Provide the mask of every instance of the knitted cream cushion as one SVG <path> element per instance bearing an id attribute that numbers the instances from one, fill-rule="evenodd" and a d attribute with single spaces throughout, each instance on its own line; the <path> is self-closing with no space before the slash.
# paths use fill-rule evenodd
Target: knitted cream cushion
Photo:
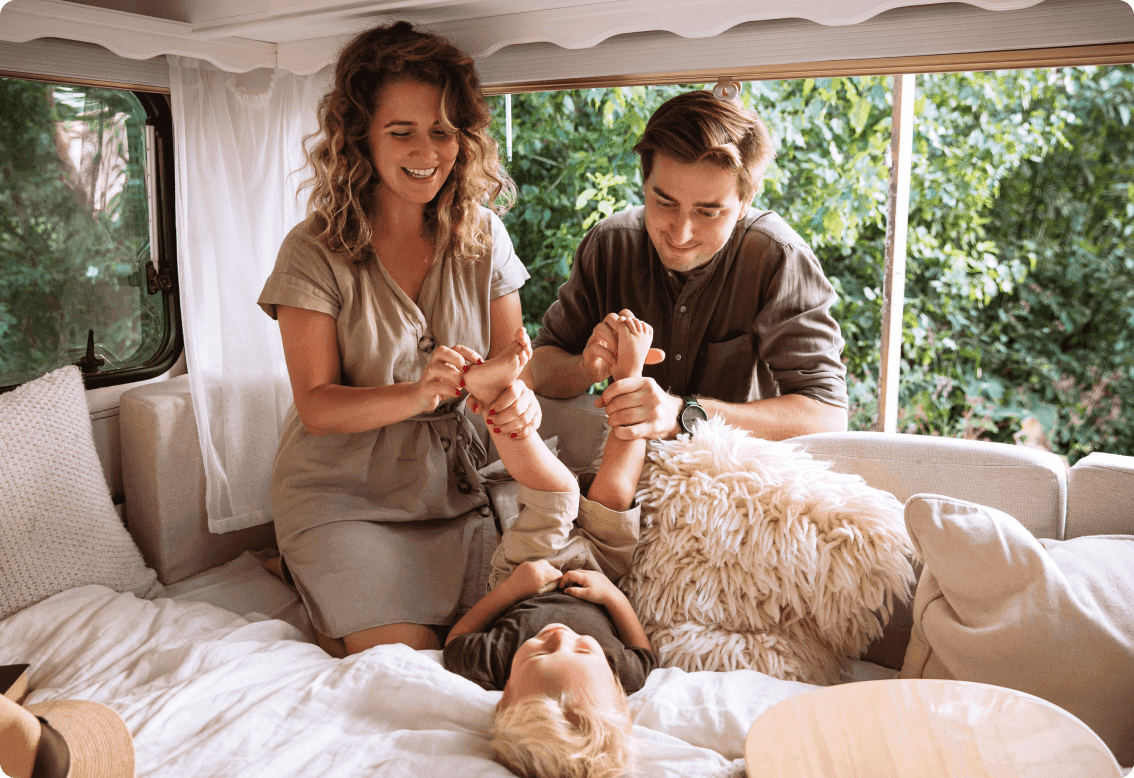
<path id="1" fill-rule="evenodd" d="M 149 599 L 163 593 L 155 572 L 146 567 L 140 552 L 115 511 L 96 450 L 80 371 L 74 366 L 62 368 L 0 396 L 0 620 L 66 589 L 94 583 Z"/>
<path id="2" fill-rule="evenodd" d="M 696 425 L 693 434 L 651 445 L 637 495 L 645 524 L 630 572 L 620 582 L 648 635 L 662 666 L 677 666 L 687 671 L 751 669 L 783 679 L 823 684 L 838 681 L 849 657 L 860 655 L 881 631 L 880 617 L 888 620 L 895 598 L 908 599 L 913 578 L 910 541 L 904 525 L 901 505 L 892 494 L 869 486 L 859 476 L 838 473 L 792 444 L 760 440 L 716 418 Z"/>

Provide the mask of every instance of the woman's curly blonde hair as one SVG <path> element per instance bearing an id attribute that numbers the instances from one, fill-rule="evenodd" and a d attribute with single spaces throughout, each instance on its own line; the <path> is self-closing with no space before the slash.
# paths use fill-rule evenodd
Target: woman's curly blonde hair
<path id="1" fill-rule="evenodd" d="M 318 105 L 319 130 L 304 139 L 304 151 L 313 174 L 303 185 L 311 187 L 307 210 L 319 229 L 318 236 L 332 251 L 342 252 L 361 264 L 374 257 L 372 220 L 376 206 L 379 180 L 369 151 L 368 134 L 381 88 L 394 81 L 411 80 L 441 89 L 441 121 L 444 129 L 458 137 L 458 154 L 453 168 L 441 189 L 425 210 L 425 236 L 435 247 L 434 261 L 447 256 L 462 262 L 473 262 L 486 255 L 490 246 L 490 228 L 479 215 L 478 206 L 484 204 L 502 215 L 513 202 L 516 186 L 500 167 L 496 142 L 486 133 L 491 117 L 472 58 L 441 36 L 416 29 L 405 21 L 365 31 L 345 46 L 338 57 L 332 87 Z"/>

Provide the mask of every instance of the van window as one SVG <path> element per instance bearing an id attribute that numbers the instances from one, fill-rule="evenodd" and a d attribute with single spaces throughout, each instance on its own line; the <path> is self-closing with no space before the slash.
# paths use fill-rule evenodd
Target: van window
<path id="1" fill-rule="evenodd" d="M 1053 451 L 1073 462 L 1092 451 L 1134 454 L 1134 268 L 1134 69 L 1131 64 L 923 74 L 917 78 L 898 422 L 899 431 L 1025 444 Z M 876 429 L 890 136 L 892 78 L 868 75 L 747 82 L 741 91 L 744 104 L 764 116 L 776 141 L 777 154 L 754 205 L 775 210 L 810 243 L 841 298 L 833 313 L 844 330 L 851 429 Z M 520 187 L 519 205 L 504 219 L 533 279 L 521 290 L 527 326 L 532 333 L 569 271 L 579 238 L 597 219 L 641 201 L 638 159 L 629 149 L 654 109 L 672 94 L 713 84 L 677 86 L 596 88 L 492 97 L 501 148 L 512 149 L 507 168 Z"/>
<path id="2" fill-rule="evenodd" d="M 0 77 L 0 387 L 9 388 L 65 365 L 80 364 L 89 387 L 149 377 L 166 371 L 180 350 L 171 256 L 172 236 L 171 181 L 170 112 L 164 96 L 123 90 Z"/>

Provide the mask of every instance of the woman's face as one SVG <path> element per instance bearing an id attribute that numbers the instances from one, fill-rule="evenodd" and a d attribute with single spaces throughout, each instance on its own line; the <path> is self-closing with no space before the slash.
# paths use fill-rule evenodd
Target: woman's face
<path id="1" fill-rule="evenodd" d="M 370 125 L 368 139 L 371 156 L 381 182 L 379 190 L 382 203 L 401 201 L 424 206 L 435 197 L 449 176 L 458 154 L 458 138 L 444 129 L 441 123 L 441 90 L 437 87 L 410 80 L 391 82 L 383 87 L 378 94 L 378 106 Z"/>

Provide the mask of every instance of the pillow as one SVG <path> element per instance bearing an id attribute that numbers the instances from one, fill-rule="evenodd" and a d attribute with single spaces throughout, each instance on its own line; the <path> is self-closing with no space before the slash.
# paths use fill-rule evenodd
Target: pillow
<path id="1" fill-rule="evenodd" d="M 146 567 L 140 552 L 116 513 L 94 445 L 88 407 L 79 369 L 69 365 L 0 396 L 0 620 L 66 589 L 94 583 L 149 599 L 163 592 L 155 572 Z"/>
<path id="2" fill-rule="evenodd" d="M 905 517 L 910 536 L 925 565 L 914 600 L 914 626 L 900 677 L 954 679 L 999 685 L 1039 696 L 1077 716 L 1102 738 L 1122 765 L 1134 764 L 1134 536 L 1087 536 L 1065 541 L 1038 540 L 1012 516 L 988 507 L 935 495 L 914 495 L 906 504 Z"/>
<path id="3" fill-rule="evenodd" d="M 621 582 L 663 666 L 677 666 L 687 671 L 753 669 L 782 679 L 821 683 L 836 682 L 847 667 L 847 656 L 858 656 L 881 631 L 896 598 L 908 598 L 913 576 L 910 543 L 902 522 L 901 504 L 890 493 L 868 486 L 859 476 L 838 473 L 792 444 L 760 440 L 715 418 L 697 425 L 693 434 L 651 445 L 637 496 L 645 524 L 630 573 Z"/>

